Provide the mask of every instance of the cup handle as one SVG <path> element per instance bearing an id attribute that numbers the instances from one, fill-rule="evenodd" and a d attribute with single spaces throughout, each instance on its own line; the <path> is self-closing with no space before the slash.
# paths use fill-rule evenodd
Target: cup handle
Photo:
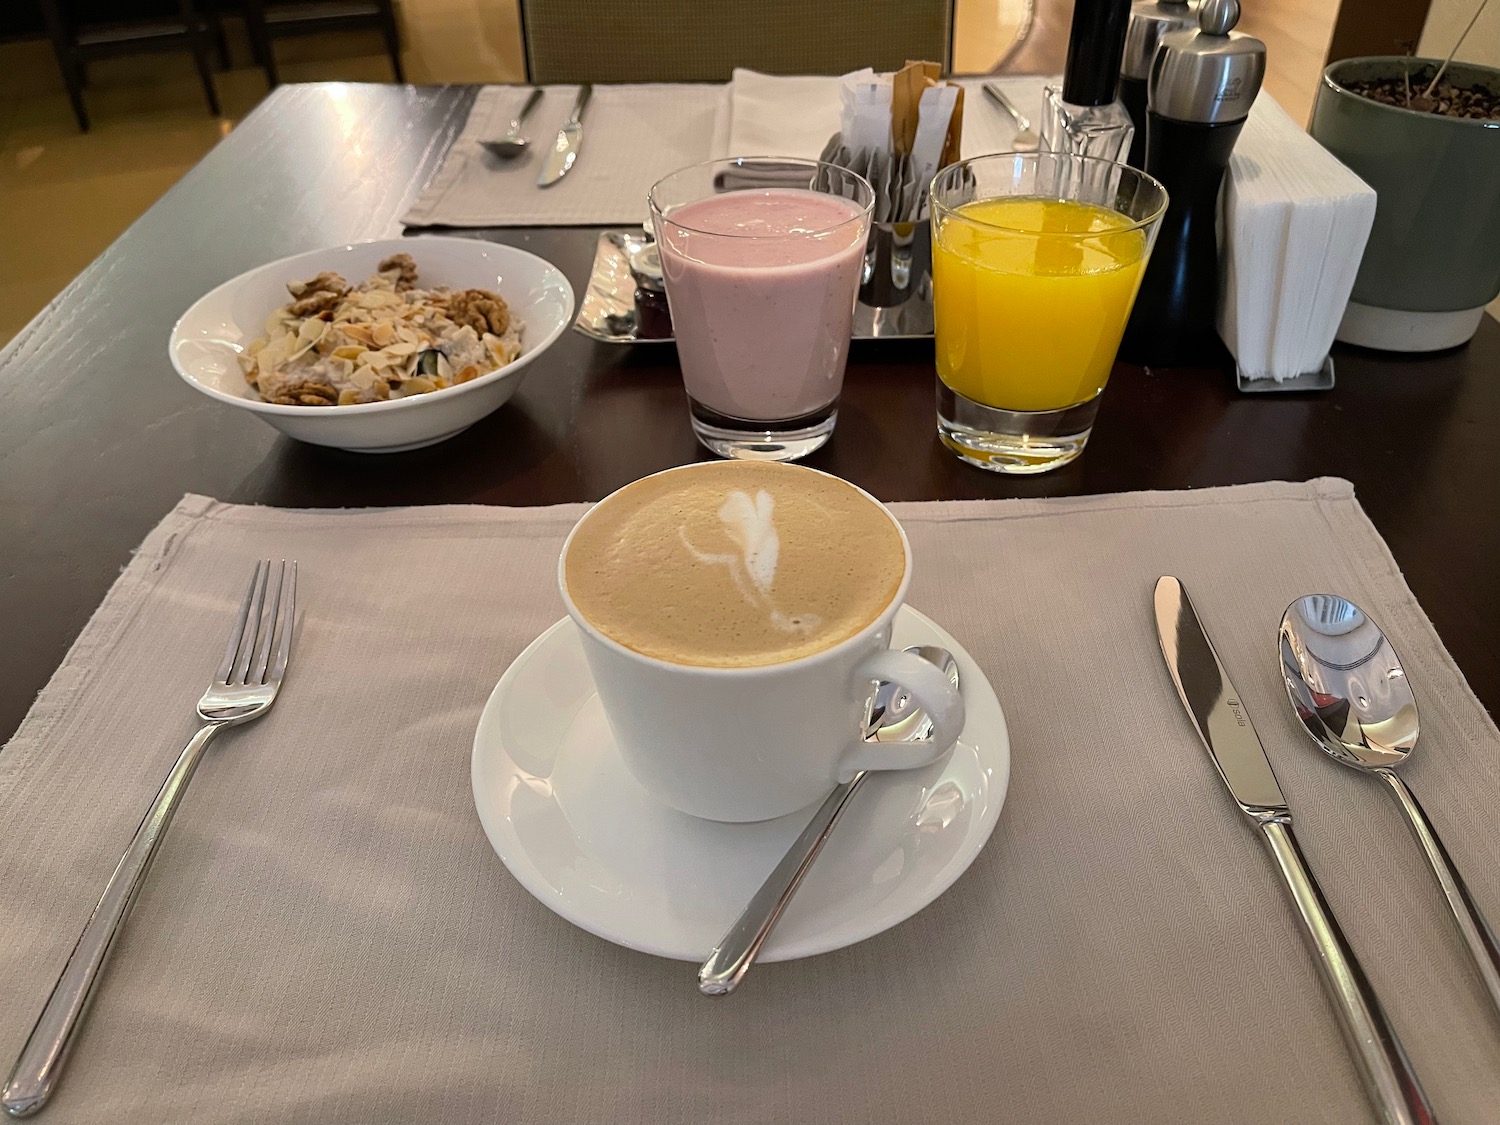
<path id="1" fill-rule="evenodd" d="M 871 681 L 886 680 L 898 684 L 912 695 L 933 721 L 933 730 L 929 738 L 908 742 L 875 742 L 862 739 L 855 742 L 839 761 L 838 779 L 842 784 L 865 770 L 902 770 L 926 766 L 938 760 L 956 744 L 965 724 L 965 707 L 961 693 L 939 668 L 914 653 L 887 649 L 872 654 L 859 664 L 851 680 L 853 691 L 867 691 Z"/>

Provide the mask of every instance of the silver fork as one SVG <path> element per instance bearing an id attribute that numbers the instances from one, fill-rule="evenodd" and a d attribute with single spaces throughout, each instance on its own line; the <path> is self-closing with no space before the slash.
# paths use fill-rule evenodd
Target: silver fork
<path id="1" fill-rule="evenodd" d="M 257 564 L 221 667 L 198 704 L 197 713 L 205 724 L 186 745 L 121 859 L 26 1042 L 0 1098 L 0 1104 L 10 1116 L 25 1117 L 41 1109 L 51 1095 L 97 987 L 105 965 L 177 807 L 210 741 L 221 729 L 258 718 L 270 709 L 284 678 L 293 634 L 297 564 L 283 561 L 274 568 L 268 559 Z"/>

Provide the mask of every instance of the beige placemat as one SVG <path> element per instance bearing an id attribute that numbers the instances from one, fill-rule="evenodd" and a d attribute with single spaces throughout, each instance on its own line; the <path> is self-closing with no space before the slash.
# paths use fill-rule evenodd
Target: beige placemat
<path id="1" fill-rule="evenodd" d="M 435 177 L 401 221 L 409 226 L 485 227 L 492 226 L 643 224 L 647 216 L 647 193 L 653 183 L 677 169 L 709 159 L 713 134 L 724 96 L 723 86 L 696 84 L 596 85 L 583 119 L 584 133 L 576 165 L 562 181 L 543 190 L 536 182 L 545 155 L 573 106 L 577 86 L 547 86 L 545 97 L 525 121 L 523 131 L 533 144 L 524 158 L 506 162 L 486 152 L 477 142 L 502 137 L 527 96 L 529 88 L 489 86 L 480 90 L 468 119 Z"/>
<path id="2" fill-rule="evenodd" d="M 1422 710 L 1423 744 L 1408 773 L 1484 910 L 1500 920 L 1500 741 L 1343 481 L 1038 501 L 895 505 L 915 548 L 911 602 L 959 636 L 991 678 L 1008 713 L 1014 750 L 1010 796 L 991 842 L 950 892 L 905 924 L 850 949 L 801 962 L 764 966 L 728 1001 L 699 998 L 691 966 L 625 951 L 570 926 L 519 888 L 487 845 L 471 803 L 468 760 L 478 711 L 505 666 L 562 610 L 553 586 L 556 551 L 581 506 L 528 511 L 467 507 L 316 513 L 237 507 L 190 497 L 149 536 L 0 759 L 0 881 L 6 900 L 0 956 L 0 1061 L 13 1058 L 136 822 L 193 726 L 190 710 L 217 655 L 251 559 L 299 557 L 305 617 L 286 693 L 266 719 L 224 737 L 202 766 L 127 929 L 47 1122 L 753 1122 L 1356 1123 L 1372 1119 L 1266 854 L 1228 798 L 1181 710 L 1154 640 L 1149 594 L 1162 571 L 1183 577 L 1257 723 L 1296 813 L 1303 845 L 1447 1124 L 1500 1121 L 1500 1024 L 1485 1007 L 1437 891 L 1387 794 L 1311 750 L 1282 698 L 1273 634 L 1283 606 L 1305 591 L 1335 590 L 1359 600 L 1391 633 L 1411 672 Z"/>

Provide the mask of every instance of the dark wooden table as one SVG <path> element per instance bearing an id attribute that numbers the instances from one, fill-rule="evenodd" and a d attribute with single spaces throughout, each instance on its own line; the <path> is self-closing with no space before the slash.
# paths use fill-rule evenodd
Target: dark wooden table
<path id="1" fill-rule="evenodd" d="M 169 367 L 165 344 L 174 319 L 205 291 L 255 264 L 321 246 L 397 233 L 399 216 L 434 171 L 467 115 L 473 89 L 319 85 L 282 87 L 98 259 L 0 355 L 0 739 L 9 736 L 142 537 L 187 492 L 276 506 L 353 506 L 464 502 L 527 505 L 596 499 L 644 473 L 703 457 L 691 434 L 674 351 L 668 346 L 617 348 L 569 333 L 536 364 L 512 402 L 456 439 L 414 453 L 371 457 L 305 446 L 188 388 Z M 1239 395 L 1225 372 L 1117 368 L 1086 455 L 1059 472 L 1031 479 L 995 476 L 961 464 L 936 443 L 931 342 L 861 344 L 853 350 L 836 435 L 808 463 L 844 476 L 886 500 L 1043 496 L 1179 488 L 1332 475 L 1348 478 L 1477 694 L 1493 713 L 1500 699 L 1500 325 L 1489 318 L 1466 348 L 1414 359 L 1337 348 L 1338 389 L 1321 395 Z M 581 293 L 597 232 L 583 229 L 515 229 L 469 233 L 525 247 L 559 264 Z M 1305 543 L 1307 551 L 1339 551 L 1338 542 Z"/>

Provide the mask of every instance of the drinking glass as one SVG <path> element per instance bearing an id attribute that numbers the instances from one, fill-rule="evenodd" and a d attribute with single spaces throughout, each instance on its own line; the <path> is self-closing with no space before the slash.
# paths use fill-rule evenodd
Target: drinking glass
<path id="1" fill-rule="evenodd" d="M 991 471 L 1031 474 L 1052 470 L 1078 457 L 1086 443 L 1168 199 L 1164 187 L 1150 176 L 1119 163 L 1058 153 L 1001 153 L 958 162 L 939 173 L 930 187 L 939 440 L 965 461 Z"/>
<path id="2" fill-rule="evenodd" d="M 793 461 L 825 444 L 835 425 L 874 200 L 872 187 L 855 172 L 817 161 L 788 158 L 737 158 L 707 162 L 675 172 L 651 187 L 649 204 L 694 432 L 703 445 L 722 457 Z"/>

